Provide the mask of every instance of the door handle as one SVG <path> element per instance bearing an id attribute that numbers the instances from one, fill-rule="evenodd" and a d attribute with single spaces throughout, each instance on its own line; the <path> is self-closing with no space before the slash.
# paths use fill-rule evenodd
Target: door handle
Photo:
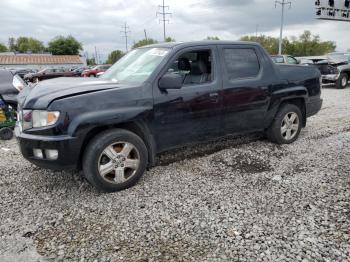
<path id="1" fill-rule="evenodd" d="M 216 92 L 212 93 L 210 93 L 209 96 L 211 101 L 214 102 L 218 102 L 218 100 L 219 94 Z"/>

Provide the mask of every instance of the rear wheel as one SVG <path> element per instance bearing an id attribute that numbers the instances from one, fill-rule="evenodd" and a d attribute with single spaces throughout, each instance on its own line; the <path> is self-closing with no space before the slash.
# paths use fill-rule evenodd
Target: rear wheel
<path id="1" fill-rule="evenodd" d="M 129 131 L 121 129 L 113 129 L 102 133 L 95 137 L 89 144 L 85 152 L 83 160 L 83 167 L 84 175 L 91 184 L 99 190 L 106 192 L 112 192 L 122 190 L 130 187 L 137 183 L 146 170 L 148 159 L 147 149 L 142 139 L 135 134 Z"/>
<path id="2" fill-rule="evenodd" d="M 336 83 L 336 88 L 339 89 L 344 89 L 348 84 L 349 76 L 347 74 L 343 73 L 341 74 L 340 75 L 340 76 Z"/>
<path id="3" fill-rule="evenodd" d="M 284 104 L 280 109 L 277 114 L 271 126 L 267 131 L 267 136 L 269 140 L 275 143 L 280 144 L 289 144 L 294 142 L 298 137 L 300 133 L 302 125 L 302 115 L 300 109 L 296 105 L 292 104 Z"/>

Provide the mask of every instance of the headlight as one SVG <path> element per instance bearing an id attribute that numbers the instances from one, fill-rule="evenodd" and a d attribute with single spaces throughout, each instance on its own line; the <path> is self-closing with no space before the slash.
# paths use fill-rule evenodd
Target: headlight
<path id="1" fill-rule="evenodd" d="M 35 110 L 32 112 L 33 126 L 34 127 L 44 127 L 54 125 L 57 121 L 59 117 L 60 113 L 58 112 L 51 112 L 39 110 Z"/>
<path id="2" fill-rule="evenodd" d="M 46 127 L 49 126 L 54 125 L 58 120 L 60 113 L 56 111 L 50 112 L 52 111 L 36 110 L 23 110 L 23 114 L 22 118 L 23 124 L 22 123 L 23 130 L 26 130 L 32 128 Z"/>
<path id="3" fill-rule="evenodd" d="M 333 66 L 330 66 L 329 64 L 328 69 L 330 74 L 338 74 L 339 72 L 338 68 Z"/>

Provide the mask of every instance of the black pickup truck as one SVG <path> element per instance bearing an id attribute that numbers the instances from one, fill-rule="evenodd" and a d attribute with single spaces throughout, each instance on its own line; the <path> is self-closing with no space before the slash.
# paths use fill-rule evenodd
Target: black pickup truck
<path id="1" fill-rule="evenodd" d="M 288 144 L 296 140 L 308 117 L 318 113 L 322 104 L 321 96 L 320 73 L 316 68 L 293 65 L 275 65 L 262 47 L 258 44 L 247 42 L 213 41 L 202 41 L 185 43 L 165 43 L 134 49 L 115 64 L 100 79 L 80 78 L 63 78 L 41 82 L 34 87 L 28 87 L 19 94 L 19 119 L 16 131 L 22 153 L 26 159 L 40 167 L 54 169 L 62 169 L 73 168 L 82 169 L 88 181 L 98 189 L 109 192 L 124 189 L 134 185 L 147 169 L 155 164 L 155 156 L 159 152 L 190 143 L 201 141 L 228 134 L 237 134 L 260 131 L 265 132 L 271 141 L 280 144 Z"/>

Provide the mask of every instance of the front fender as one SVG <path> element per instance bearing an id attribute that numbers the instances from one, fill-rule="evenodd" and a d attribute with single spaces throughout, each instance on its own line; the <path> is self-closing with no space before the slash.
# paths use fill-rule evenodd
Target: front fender
<path id="1" fill-rule="evenodd" d="M 145 106 L 146 107 L 141 106 L 139 107 L 127 107 L 115 109 L 109 109 L 105 110 L 93 111 L 82 113 L 75 117 L 73 121 L 70 124 L 67 133 L 72 136 L 78 136 L 82 133 L 86 133 L 96 127 L 105 126 L 111 126 L 116 125 L 127 122 L 133 121 L 140 117 L 152 108 Z"/>

